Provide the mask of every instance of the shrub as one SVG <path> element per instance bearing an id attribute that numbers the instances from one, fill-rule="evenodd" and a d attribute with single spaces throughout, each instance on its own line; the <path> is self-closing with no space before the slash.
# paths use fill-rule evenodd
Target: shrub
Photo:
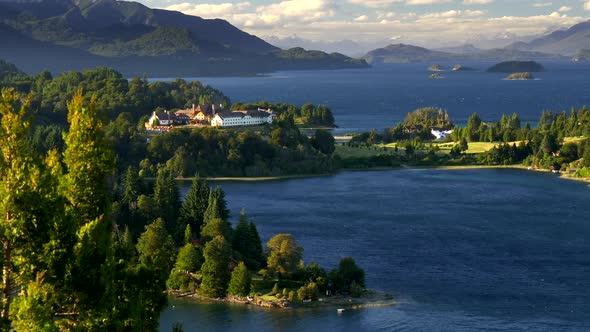
<path id="1" fill-rule="evenodd" d="M 319 297 L 319 292 L 318 285 L 313 282 L 311 282 L 304 286 L 303 286 L 298 290 L 297 294 L 299 299 L 302 300 L 317 300 Z"/>

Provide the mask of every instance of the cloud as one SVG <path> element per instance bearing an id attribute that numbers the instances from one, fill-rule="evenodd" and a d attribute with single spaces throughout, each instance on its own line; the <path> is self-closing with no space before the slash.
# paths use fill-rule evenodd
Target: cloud
<path id="1" fill-rule="evenodd" d="M 343 39 L 370 42 L 387 43 L 392 36 L 403 36 L 400 41 L 431 47 L 436 47 L 442 44 L 457 44 L 485 39 L 494 39 L 496 35 L 507 34 L 515 36 L 524 36 L 544 34 L 553 30 L 568 27 L 588 19 L 579 15 L 566 15 L 564 10 L 554 12 L 550 14 L 527 16 L 502 16 L 490 17 L 486 10 L 462 10 L 458 9 L 436 12 L 428 12 L 429 7 L 421 7 L 419 13 L 412 12 L 402 6 L 397 11 L 387 10 L 353 11 L 348 7 L 340 5 L 345 1 L 351 3 L 358 0 L 277 0 L 273 3 L 258 4 L 252 0 L 232 3 L 228 0 L 225 4 L 191 4 L 187 2 L 172 5 L 167 8 L 206 18 L 221 18 L 250 33 L 261 36 L 270 35 L 281 37 L 296 35 L 309 40 L 335 41 Z M 398 3 L 403 4 L 406 0 L 367 0 L 362 2 L 371 6 Z M 432 0 L 407 0 L 422 4 L 437 2 Z M 461 4 L 466 0 L 455 0 L 455 4 Z M 590 11 L 590 0 L 584 0 L 587 4 Z M 573 9 L 567 14 L 574 13 Z"/>
<path id="2" fill-rule="evenodd" d="M 590 1 L 586 1 L 584 4 L 584 6 L 583 6 L 585 10 L 590 10 Z"/>
<path id="3" fill-rule="evenodd" d="M 563 6 L 559 8 L 559 12 L 567 12 L 572 10 L 574 8 L 567 6 Z"/>
<path id="4" fill-rule="evenodd" d="M 539 8 L 552 6 L 554 4 L 551 2 L 547 2 L 543 3 L 537 3 L 533 4 L 534 7 Z"/>
<path id="5" fill-rule="evenodd" d="M 488 4 L 493 2 L 496 0 L 463 0 L 463 4 L 466 5 L 477 5 Z"/>
<path id="6" fill-rule="evenodd" d="M 408 5 L 427 5 L 438 4 L 449 3 L 453 1 L 454 0 L 407 0 L 406 3 Z"/>
<path id="7" fill-rule="evenodd" d="M 287 0 L 267 5 L 255 6 L 250 2 L 233 3 L 211 4 L 197 4 L 183 3 L 169 6 L 164 9 L 171 10 L 177 10 L 189 15 L 193 15 L 208 18 L 221 18 L 227 20 L 240 27 L 254 28 L 258 29 L 267 28 L 277 28 L 299 23 L 314 22 L 334 16 L 334 11 L 336 7 L 335 0 Z"/>
<path id="8" fill-rule="evenodd" d="M 403 0 L 348 0 L 348 2 L 352 4 L 359 5 L 371 8 L 383 8 L 388 7 L 395 3 L 403 2 Z"/>

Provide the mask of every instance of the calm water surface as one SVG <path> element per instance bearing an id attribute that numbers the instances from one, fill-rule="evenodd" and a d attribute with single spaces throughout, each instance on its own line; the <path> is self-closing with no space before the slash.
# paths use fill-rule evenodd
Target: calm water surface
<path id="1" fill-rule="evenodd" d="M 283 311 L 250 307 L 203 304 L 172 300 L 161 318 L 161 331 L 170 331 L 173 322 L 183 322 L 186 331 L 467 331 L 482 330 L 505 331 L 590 331 L 590 203 L 590 189 L 586 184 L 558 179 L 553 175 L 514 170 L 401 170 L 391 171 L 343 173 L 327 177 L 255 183 L 224 182 L 220 184 L 225 191 L 234 218 L 243 207 L 256 223 L 264 242 L 277 233 L 293 233 L 305 250 L 305 262 L 316 261 L 327 268 L 333 268 L 342 256 L 351 255 L 367 271 L 367 287 L 395 294 L 400 304 L 395 307 L 349 311 L 339 315 L 333 310 Z"/>
<path id="2" fill-rule="evenodd" d="M 533 74 L 540 80 L 526 81 L 510 81 L 502 80 L 507 74 L 484 72 L 493 63 L 477 63 L 467 64 L 480 70 L 461 72 L 444 72 L 445 80 L 429 80 L 428 64 L 404 64 L 380 66 L 368 69 L 353 70 L 284 72 L 275 73 L 265 77 L 220 78 L 186 78 L 190 80 L 197 79 L 222 91 L 234 101 L 251 102 L 262 100 L 300 104 L 307 102 L 328 104 L 332 109 L 339 127 L 335 133 L 344 133 L 391 127 L 397 122 L 402 121 L 407 113 L 419 107 L 434 106 L 446 108 L 456 123 L 463 124 L 474 111 L 478 113 L 487 121 L 498 121 L 502 113 L 511 114 L 516 111 L 523 120 L 536 124 L 543 110 L 569 110 L 572 106 L 579 107 L 590 104 L 589 64 L 576 64 L 568 62 L 542 62 L 547 71 Z M 453 65 L 443 63 L 447 68 Z"/>

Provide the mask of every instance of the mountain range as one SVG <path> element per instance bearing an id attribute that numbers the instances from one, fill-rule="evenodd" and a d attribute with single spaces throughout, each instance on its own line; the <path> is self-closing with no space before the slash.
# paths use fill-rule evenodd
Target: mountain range
<path id="1" fill-rule="evenodd" d="M 527 51 L 543 52 L 548 53 L 565 55 L 570 57 L 576 55 L 581 49 L 590 49 L 590 20 L 575 25 L 565 30 L 558 30 L 535 39 L 529 42 L 517 42 L 506 47 L 509 49 Z"/>
<path id="2" fill-rule="evenodd" d="M 0 41 L 11 47 L 0 48 L 0 57 L 29 72 L 37 72 L 44 69 L 56 72 L 102 66 L 112 67 L 128 75 L 171 76 L 202 75 L 247 75 L 278 70 L 303 69 L 358 68 L 368 66 L 363 60 L 356 60 L 337 53 L 329 54 L 317 51 L 306 51 L 300 48 L 282 50 L 255 36 L 251 35 L 220 19 L 205 19 L 172 11 L 150 8 L 135 2 L 108 0 L 0 0 Z"/>
<path id="3" fill-rule="evenodd" d="M 369 52 L 362 58 L 371 64 L 401 63 L 418 62 L 447 61 L 486 61 L 529 60 L 568 59 L 560 55 L 511 49 L 499 49 L 481 50 L 468 47 L 467 49 L 463 47 L 443 50 L 432 50 L 415 46 L 403 44 L 394 44 L 386 47 L 377 49 Z"/>

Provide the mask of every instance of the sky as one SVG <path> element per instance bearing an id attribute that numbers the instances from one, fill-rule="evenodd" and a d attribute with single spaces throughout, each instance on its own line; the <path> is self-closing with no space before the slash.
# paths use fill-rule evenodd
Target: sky
<path id="1" fill-rule="evenodd" d="M 482 40 L 537 35 L 565 28 L 590 18 L 590 0 L 562 0 L 558 1 L 538 0 L 282 0 L 242 0 L 233 2 L 225 0 L 139 0 L 150 7 L 181 11 L 186 14 L 209 18 L 221 18 L 250 33 L 263 37 L 276 37 L 280 38 L 295 37 L 317 41 L 331 41 L 350 40 L 358 42 L 400 42 L 430 47 L 455 45 Z"/>

